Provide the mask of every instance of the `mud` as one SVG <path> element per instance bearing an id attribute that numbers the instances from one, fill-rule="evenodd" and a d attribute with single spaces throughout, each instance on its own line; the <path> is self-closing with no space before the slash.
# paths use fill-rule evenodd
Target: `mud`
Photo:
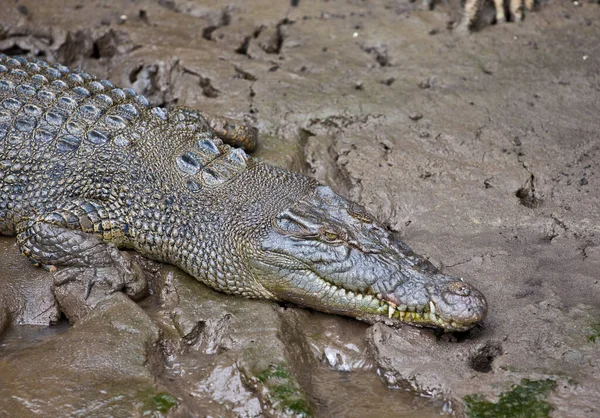
<path id="1" fill-rule="evenodd" d="M 391 329 L 267 302 L 247 301 L 216 294 L 171 267 L 148 271 L 152 295 L 137 304 L 121 294 L 99 295 L 92 310 L 74 296 L 75 326 L 53 326 L 67 309 L 53 297 L 51 276 L 20 258 L 12 238 L 0 238 L 0 334 L 0 416 L 62 413 L 73 416 L 104 411 L 118 417 L 144 413 L 173 416 L 287 416 L 307 414 L 318 416 L 426 416 L 447 413 L 476 415 L 472 394 L 503 406 L 501 397 L 529 386 L 527 381 L 555 381 L 536 396 L 550 416 L 591 417 L 600 415 L 600 217 L 600 118 L 600 6 L 594 1 L 567 2 L 545 1 L 520 24 L 491 24 L 489 9 L 484 10 L 479 31 L 469 36 L 446 29 L 460 18 L 460 2 L 440 2 L 432 12 L 406 0 L 376 2 L 342 1 L 166 1 L 7 1 L 0 5 L 0 52 L 35 56 L 75 66 L 146 94 L 155 105 L 183 104 L 257 125 L 262 132 L 256 157 L 311 175 L 346 196 L 361 202 L 416 250 L 447 272 L 467 278 L 487 296 L 491 311 L 482 325 L 466 334 L 443 335 L 411 328 Z"/>

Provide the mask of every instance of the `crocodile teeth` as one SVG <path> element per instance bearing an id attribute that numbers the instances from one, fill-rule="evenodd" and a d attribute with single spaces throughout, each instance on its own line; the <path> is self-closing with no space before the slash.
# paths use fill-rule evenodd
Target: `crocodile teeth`
<path id="1" fill-rule="evenodd" d="M 429 304 L 431 314 L 435 315 L 436 313 L 436 309 L 434 303 L 430 301 Z"/>
<path id="2" fill-rule="evenodd" d="M 388 303 L 388 317 L 391 318 L 396 311 L 396 306 L 394 304 L 390 303 Z"/>
<path id="3" fill-rule="evenodd" d="M 406 312 L 399 312 L 399 316 L 401 320 L 404 320 L 406 315 Z"/>

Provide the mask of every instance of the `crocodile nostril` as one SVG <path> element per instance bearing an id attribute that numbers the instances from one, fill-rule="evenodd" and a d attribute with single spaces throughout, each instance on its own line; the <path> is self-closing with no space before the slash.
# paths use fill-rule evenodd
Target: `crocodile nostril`
<path id="1" fill-rule="evenodd" d="M 460 296 L 468 296 L 471 294 L 471 290 L 469 286 L 462 282 L 454 282 L 449 285 L 449 290 L 453 293 Z"/>

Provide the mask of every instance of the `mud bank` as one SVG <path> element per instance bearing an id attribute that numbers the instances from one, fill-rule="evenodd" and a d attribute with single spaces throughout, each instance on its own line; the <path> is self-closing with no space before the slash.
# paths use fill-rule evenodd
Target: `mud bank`
<path id="1" fill-rule="evenodd" d="M 545 2 L 521 24 L 487 25 L 471 36 L 457 35 L 446 28 L 460 16 L 460 4 L 441 3 L 434 11 L 421 10 L 411 2 L 302 1 L 294 8 L 289 2 L 251 1 L 111 1 L 10 1 L 0 5 L 0 53 L 32 55 L 83 69 L 145 94 L 157 106 L 185 105 L 252 123 L 261 129 L 261 144 L 255 155 L 279 165 L 310 175 L 366 206 L 419 253 L 424 254 L 445 271 L 466 278 L 486 294 L 491 308 L 487 320 L 467 334 L 441 335 L 411 328 L 393 329 L 266 302 L 248 301 L 217 295 L 171 267 L 144 266 L 154 295 L 136 303 L 122 295 L 98 296 L 92 311 L 73 299 L 76 324 L 33 333 L 15 325 L 45 325 L 58 321 L 69 303 L 52 295 L 52 278 L 20 257 L 11 237 L 0 240 L 0 330 L 5 330 L 0 343 L 0 416 L 57 412 L 73 416 L 107 410 L 116 416 L 150 413 L 172 416 L 208 415 L 237 416 L 379 416 L 393 409 L 395 416 L 436 415 L 442 411 L 475 416 L 483 410 L 506 411 L 507 399 L 520 398 L 521 405 L 551 416 L 598 416 L 600 412 L 600 214 L 600 44 L 600 7 L 594 2 Z"/>

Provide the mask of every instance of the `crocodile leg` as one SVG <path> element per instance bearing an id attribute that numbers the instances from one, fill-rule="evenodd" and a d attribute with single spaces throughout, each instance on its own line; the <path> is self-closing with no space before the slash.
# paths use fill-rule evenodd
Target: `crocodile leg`
<path id="1" fill-rule="evenodd" d="M 126 254 L 118 250 L 115 244 L 102 241 L 109 237 L 118 242 L 123 233 L 118 223 L 108 217 L 108 213 L 114 214 L 114 209 L 107 211 L 102 204 L 94 201 L 78 200 L 61 205 L 55 210 L 21 222 L 17 229 L 17 240 L 21 250 L 33 263 L 55 273 L 54 283 L 57 287 L 75 281 L 81 281 L 85 290 L 85 298 L 89 297 L 93 284 L 104 283 L 109 286 L 109 293 L 124 289 L 130 297 L 137 298 L 146 293 L 147 285 L 141 267 Z M 56 266 L 65 266 L 63 270 L 57 271 Z"/>

